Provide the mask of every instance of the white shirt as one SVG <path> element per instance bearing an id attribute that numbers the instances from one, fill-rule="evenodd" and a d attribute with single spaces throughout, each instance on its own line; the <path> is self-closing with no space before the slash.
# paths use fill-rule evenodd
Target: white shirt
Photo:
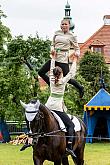
<path id="1" fill-rule="evenodd" d="M 51 59 L 51 63 L 50 74 L 50 88 L 51 94 L 62 95 L 62 97 L 57 97 L 49 96 L 49 97 L 45 105 L 51 110 L 55 110 L 63 112 L 63 96 L 65 91 L 65 87 L 67 83 L 71 78 L 75 76 L 76 70 L 76 62 L 73 62 L 71 68 L 69 72 L 65 77 L 61 77 L 59 80 L 58 84 L 56 86 L 55 82 L 55 78 L 53 74 L 53 70 L 55 67 L 55 60 L 53 59 Z"/>

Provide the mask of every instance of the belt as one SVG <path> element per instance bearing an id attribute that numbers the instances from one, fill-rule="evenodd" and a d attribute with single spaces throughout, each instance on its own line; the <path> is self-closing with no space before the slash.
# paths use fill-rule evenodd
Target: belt
<path id="1" fill-rule="evenodd" d="M 51 93 L 50 96 L 53 97 L 58 98 L 62 98 L 63 96 L 63 94 L 61 94 Z"/>
<path id="2" fill-rule="evenodd" d="M 56 48 L 55 49 L 57 53 L 62 52 L 68 52 L 68 49 L 64 49 Z"/>

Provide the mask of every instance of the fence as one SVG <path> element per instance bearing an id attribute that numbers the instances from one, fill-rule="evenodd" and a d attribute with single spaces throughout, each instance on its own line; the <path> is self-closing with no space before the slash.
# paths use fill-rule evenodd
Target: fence
<path id="1" fill-rule="evenodd" d="M 25 132 L 26 134 L 27 130 L 26 122 L 23 122 L 20 126 L 18 122 L 14 121 L 6 121 L 7 127 L 8 125 L 8 130 L 10 135 L 16 135 L 23 134 Z"/>

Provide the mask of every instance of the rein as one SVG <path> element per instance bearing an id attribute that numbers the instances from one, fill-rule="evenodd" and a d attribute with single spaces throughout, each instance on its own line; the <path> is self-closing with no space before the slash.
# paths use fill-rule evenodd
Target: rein
<path id="1" fill-rule="evenodd" d="M 41 137 L 42 135 L 42 137 L 50 135 L 63 131 L 65 128 L 64 128 L 62 129 L 61 129 L 54 131 L 46 133 L 43 132 L 39 133 L 28 133 L 27 135 L 31 136 L 32 137 L 37 136 Z"/>

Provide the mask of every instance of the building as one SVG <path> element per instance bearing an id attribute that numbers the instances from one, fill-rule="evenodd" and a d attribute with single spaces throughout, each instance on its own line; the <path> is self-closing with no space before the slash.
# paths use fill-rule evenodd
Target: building
<path id="1" fill-rule="evenodd" d="M 81 56 L 79 57 L 82 57 L 87 50 L 90 50 L 94 52 L 98 52 L 103 54 L 105 59 L 106 64 L 110 65 L 110 15 L 106 15 L 103 17 L 104 25 L 97 31 L 86 41 L 82 44 L 78 44 L 80 45 Z"/>

